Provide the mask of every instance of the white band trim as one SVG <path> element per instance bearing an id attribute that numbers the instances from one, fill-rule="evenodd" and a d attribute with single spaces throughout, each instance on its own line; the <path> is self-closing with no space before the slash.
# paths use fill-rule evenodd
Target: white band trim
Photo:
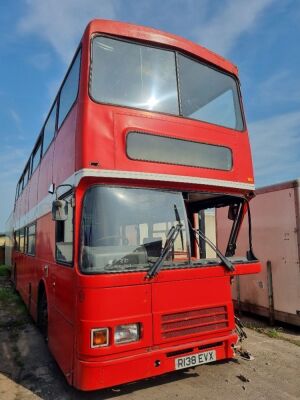
<path id="1" fill-rule="evenodd" d="M 62 184 L 69 184 L 77 186 L 82 178 L 87 177 L 94 177 L 111 178 L 126 179 L 147 180 L 167 182 L 172 182 L 187 183 L 210 186 L 249 190 L 254 190 L 255 186 L 252 184 L 247 184 L 242 182 L 238 182 L 219 180 L 204 178 L 189 177 L 177 175 L 148 173 L 142 172 L 137 172 L 114 170 L 81 169 L 70 176 Z M 15 228 L 17 229 L 27 225 L 51 211 L 54 195 L 48 194 L 45 198 L 24 215 L 17 221 L 15 221 Z M 59 192 L 59 196 L 70 189 L 63 189 Z"/>
<path id="2" fill-rule="evenodd" d="M 200 178 L 187 176 L 164 174 L 160 174 L 141 172 L 136 172 L 117 170 L 107 170 L 85 169 L 81 169 L 75 173 L 76 177 L 75 182 L 76 187 L 83 177 L 98 177 L 128 179 L 148 180 L 170 182 L 188 183 L 201 185 L 212 186 L 216 186 L 220 187 L 229 188 L 249 190 L 254 190 L 255 188 L 254 184 L 250 184 L 242 182 L 238 182 L 205 178 Z"/>

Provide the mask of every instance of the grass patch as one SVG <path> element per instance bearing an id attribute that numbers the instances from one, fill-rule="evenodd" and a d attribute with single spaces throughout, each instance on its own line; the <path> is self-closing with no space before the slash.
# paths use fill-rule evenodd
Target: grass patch
<path id="1" fill-rule="evenodd" d="M 0 287 L 0 305 L 2 305 L 5 309 L 10 310 L 11 310 L 12 315 L 19 317 L 23 314 L 27 314 L 26 306 L 25 305 L 20 297 L 15 290 L 11 287 Z"/>
<path id="2" fill-rule="evenodd" d="M 25 366 L 20 350 L 18 341 L 21 333 L 29 322 L 29 316 L 26 307 L 18 293 L 14 289 L 10 281 L 9 282 L 10 271 L 9 267 L 2 265 L 0 267 L 0 275 L 2 278 L 0 281 L 0 331 L 4 330 L 9 334 L 11 354 L 14 362 L 14 367 L 21 369 Z"/>
<path id="3" fill-rule="evenodd" d="M 5 265 L 0 265 L 0 276 L 9 277 L 11 272 L 11 271 L 10 267 L 9 267 Z"/>
<path id="4" fill-rule="evenodd" d="M 256 328 L 256 332 L 257 331 L 266 335 L 271 338 L 280 339 L 280 331 L 283 329 L 277 328 L 279 329 L 273 328 Z"/>
<path id="5" fill-rule="evenodd" d="M 244 325 L 246 326 L 250 329 L 254 330 L 267 336 L 270 338 L 277 339 L 289 342 L 295 345 L 300 347 L 300 340 L 287 337 L 288 336 L 281 335 L 282 332 L 283 334 L 283 330 L 281 327 L 275 328 L 262 327 L 258 327 L 251 323 L 248 323 Z"/>
<path id="6" fill-rule="evenodd" d="M 289 338 L 285 338 L 283 339 L 295 345 L 300 347 L 300 340 L 293 339 Z"/>
<path id="7" fill-rule="evenodd" d="M 0 286 L 0 302 L 1 302 L 7 305 L 7 304 L 12 303 L 20 303 L 21 301 L 19 295 L 15 292 L 14 292 L 12 288 L 7 287 L 1 288 Z"/>

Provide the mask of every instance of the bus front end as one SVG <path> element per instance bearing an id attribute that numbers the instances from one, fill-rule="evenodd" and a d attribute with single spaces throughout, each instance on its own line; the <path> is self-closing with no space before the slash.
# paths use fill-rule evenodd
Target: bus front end
<path id="1" fill-rule="evenodd" d="M 235 331 L 235 324 L 231 293 L 231 282 L 235 274 L 259 272 L 259 261 L 243 257 L 228 257 L 211 242 L 214 236 L 215 216 L 212 212 L 212 205 L 230 210 L 242 210 L 247 203 L 241 198 L 228 195 L 210 194 L 197 191 L 185 191 L 155 187 L 129 186 L 122 182 L 103 182 L 87 179 L 83 182 L 84 194 L 82 201 L 78 286 L 77 291 L 78 333 L 74 383 L 79 389 L 89 390 L 112 386 L 232 357 L 238 337 Z M 236 212 L 229 238 L 234 235 L 244 212 Z M 199 234 L 203 225 L 207 234 Z M 211 206 L 207 211 L 207 197 Z"/>
<path id="2" fill-rule="evenodd" d="M 251 219 L 249 213 L 249 201 L 253 195 L 254 183 L 249 139 L 244 119 L 236 67 L 214 54 L 183 39 L 146 28 L 106 21 L 93 21 L 87 29 L 82 45 L 83 69 L 81 81 L 82 108 L 79 115 L 81 137 L 77 141 L 78 147 L 75 200 L 76 320 L 76 338 L 72 384 L 83 390 L 92 390 L 116 385 L 234 357 L 234 349 L 238 340 L 231 293 L 231 283 L 235 275 L 255 273 L 261 269 L 253 251 L 251 241 Z M 249 224 L 249 244 L 242 255 L 235 255 L 237 237 L 243 221 Z M 216 233 L 220 209 L 228 214 L 227 233 L 218 238 Z"/>

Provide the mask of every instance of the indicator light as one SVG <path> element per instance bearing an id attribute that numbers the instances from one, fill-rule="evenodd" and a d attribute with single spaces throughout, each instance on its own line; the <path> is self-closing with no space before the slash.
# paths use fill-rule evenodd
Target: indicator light
<path id="1" fill-rule="evenodd" d="M 108 328 L 96 328 L 91 330 L 91 347 L 93 348 L 97 348 L 107 346 L 109 345 L 109 332 Z"/>

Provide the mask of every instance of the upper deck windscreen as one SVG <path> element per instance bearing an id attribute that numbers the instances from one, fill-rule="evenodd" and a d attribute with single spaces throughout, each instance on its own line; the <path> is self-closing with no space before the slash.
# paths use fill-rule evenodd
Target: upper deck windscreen
<path id="1" fill-rule="evenodd" d="M 236 80 L 231 76 L 181 54 L 172 51 L 101 36 L 95 36 L 92 43 L 92 55 L 90 93 L 93 99 L 98 102 L 125 106 L 177 115 L 203 121 L 237 130 L 243 130 L 243 123 Z"/>

